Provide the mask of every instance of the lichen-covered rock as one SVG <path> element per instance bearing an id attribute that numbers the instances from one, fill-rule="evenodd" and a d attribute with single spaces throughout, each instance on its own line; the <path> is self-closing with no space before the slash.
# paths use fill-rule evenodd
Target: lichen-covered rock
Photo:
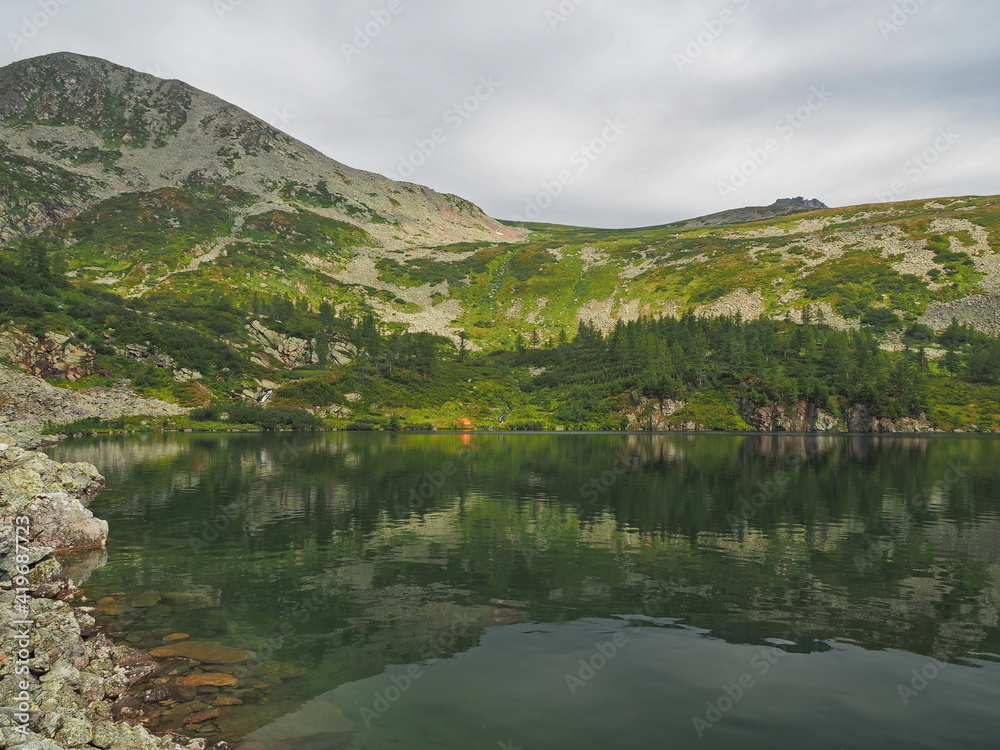
<path id="1" fill-rule="evenodd" d="M 0 522 L 8 529 L 15 528 L 14 520 L 19 517 L 28 517 L 27 540 L 39 553 L 43 547 L 58 551 L 103 548 L 107 537 L 107 523 L 94 517 L 92 512 L 85 507 L 83 500 L 95 494 L 104 485 L 104 479 L 91 464 L 63 464 L 53 461 L 41 453 L 25 451 L 19 448 L 9 448 L 0 454 Z M 44 559 L 48 555 L 39 555 L 31 564 Z"/>
<path id="2" fill-rule="evenodd" d="M 103 486 L 103 477 L 88 464 L 59 464 L 40 454 L 9 446 L 0 451 L 0 537 L 0 654 L 9 655 L 0 659 L 0 707 L 28 703 L 30 723 L 14 725 L 12 716 L 0 715 L 0 748 L 12 747 L 21 750 L 67 750 L 96 747 L 111 750 L 202 750 L 205 742 L 184 740 L 184 744 L 153 736 L 144 728 L 108 723 L 115 718 L 141 720 L 143 704 L 128 692 L 163 669 L 149 654 L 113 644 L 96 631 L 95 621 L 87 608 L 75 609 L 57 597 L 71 596 L 74 590 L 61 563 L 51 555 L 55 550 L 104 545 L 108 524 L 92 515 L 82 501 Z M 26 677 L 15 673 L 21 653 L 30 672 Z M 176 687 L 178 698 L 198 689 Z M 29 595 L 19 598 L 12 587 L 27 588 Z M 27 701 L 22 695 L 21 679 L 28 680 Z M 87 564 L 74 566 L 76 573 L 86 575 Z M 10 553 L 19 551 L 20 559 Z"/>
<path id="3" fill-rule="evenodd" d="M 12 447 L 0 453 L 0 499 L 6 495 L 22 496 L 51 493 L 70 494 L 82 500 L 97 494 L 104 485 L 104 479 L 93 465 L 84 463 L 59 463 L 51 460 L 43 453 Z"/>
<path id="4" fill-rule="evenodd" d="M 93 737 L 93 728 L 91 723 L 81 718 L 73 717 L 64 717 L 59 728 L 56 733 L 54 738 L 56 742 L 68 748 L 74 748 L 81 747 L 90 743 Z"/>
<path id="5" fill-rule="evenodd" d="M 22 512 L 31 519 L 35 542 L 54 548 L 59 551 L 71 551 L 105 547 L 108 531 L 107 521 L 95 518 L 90 510 L 84 507 L 78 499 L 65 493 L 37 495 Z"/>
<path id="6" fill-rule="evenodd" d="M 22 744 L 8 745 L 15 750 L 65 750 L 61 747 L 50 740 L 37 739 Z"/>

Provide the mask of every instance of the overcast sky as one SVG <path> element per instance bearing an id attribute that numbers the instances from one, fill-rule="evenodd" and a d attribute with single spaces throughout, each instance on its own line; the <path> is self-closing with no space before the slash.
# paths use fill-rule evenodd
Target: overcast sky
<path id="1" fill-rule="evenodd" d="M 55 51 L 76 51 L 191 84 L 245 108 L 343 163 L 462 195 L 500 219 L 516 217 L 591 226 L 645 226 L 797 195 L 819 198 L 832 206 L 952 195 L 1000 193 L 1000 27 L 995 0 L 489 0 L 4 0 L 0 5 L 0 64 Z"/>

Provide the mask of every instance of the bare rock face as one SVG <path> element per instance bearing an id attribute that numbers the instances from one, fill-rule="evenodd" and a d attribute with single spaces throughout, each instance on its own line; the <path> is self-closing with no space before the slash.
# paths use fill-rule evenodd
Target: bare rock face
<path id="1" fill-rule="evenodd" d="M 692 423 L 690 426 L 682 427 L 669 424 L 669 418 L 686 405 L 684 401 L 672 399 L 645 399 L 633 393 L 634 408 L 625 409 L 625 415 L 629 420 L 628 430 L 642 430 L 663 431 L 679 429 L 696 431 L 701 427 Z"/>
<path id="2" fill-rule="evenodd" d="M 856 433 L 880 433 L 913 432 L 923 433 L 939 431 L 925 418 L 905 418 L 897 420 L 875 417 L 866 405 L 856 404 L 849 408 L 846 417 L 848 431 Z"/>
<path id="3" fill-rule="evenodd" d="M 306 364 L 315 364 L 319 359 L 314 355 L 314 342 L 282 334 L 271 330 L 258 321 L 253 321 L 247 328 L 253 340 L 263 351 L 266 356 L 276 359 L 288 368 Z"/>
<path id="4" fill-rule="evenodd" d="M 824 432 L 837 431 L 841 429 L 836 418 L 823 412 L 813 404 L 803 401 L 788 405 L 770 404 L 759 406 L 744 401 L 740 406 L 741 416 L 753 429 L 765 432 Z"/>
<path id="5" fill-rule="evenodd" d="M 829 207 L 825 204 L 817 199 L 807 199 L 800 196 L 792 198 L 783 198 L 776 200 L 773 206 L 777 207 L 782 206 L 787 206 L 799 208 L 814 209 L 825 209 Z"/>
<path id="6" fill-rule="evenodd" d="M 38 337 L 23 330 L 11 328 L 0 331 L 0 357 L 35 375 L 43 377 L 63 377 L 73 382 L 96 372 L 94 353 L 88 349 L 75 345 L 69 335 L 51 332 Z"/>

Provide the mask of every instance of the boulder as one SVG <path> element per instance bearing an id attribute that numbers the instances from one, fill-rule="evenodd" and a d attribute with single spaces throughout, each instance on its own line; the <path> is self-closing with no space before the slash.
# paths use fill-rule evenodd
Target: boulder
<path id="1" fill-rule="evenodd" d="M 76 498 L 66 493 L 53 493 L 37 495 L 23 511 L 32 521 L 33 541 L 61 552 L 100 548 L 105 546 L 108 533 L 108 525 L 106 521 L 99 519 Z"/>

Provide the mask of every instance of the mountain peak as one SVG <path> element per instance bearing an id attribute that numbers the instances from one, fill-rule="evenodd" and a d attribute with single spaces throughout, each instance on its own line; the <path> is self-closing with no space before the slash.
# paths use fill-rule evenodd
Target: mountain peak
<path id="1" fill-rule="evenodd" d="M 64 51 L 19 61 L 0 69 L 0 153 L 5 161 L 23 166 L 26 185 L 39 171 L 55 177 L 46 181 L 52 191 L 44 199 L 17 206 L 0 194 L 0 236 L 29 234 L 111 196 L 209 183 L 241 192 L 250 203 L 242 212 L 249 219 L 249 209 L 294 212 L 303 210 L 362 229 L 384 248 L 430 247 L 463 242 L 507 242 L 524 237 L 524 232 L 497 223 L 468 201 L 343 165 L 240 108 L 181 81 L 163 79 L 98 58 Z"/>
<path id="2" fill-rule="evenodd" d="M 34 124 L 52 126 L 76 126 L 96 132 L 106 140 L 141 147 L 151 140 L 160 142 L 184 126 L 193 97 L 207 95 L 180 81 L 169 81 L 100 59 L 68 52 L 60 52 L 19 61 L 0 69 L 0 122 L 4 124 Z"/>

